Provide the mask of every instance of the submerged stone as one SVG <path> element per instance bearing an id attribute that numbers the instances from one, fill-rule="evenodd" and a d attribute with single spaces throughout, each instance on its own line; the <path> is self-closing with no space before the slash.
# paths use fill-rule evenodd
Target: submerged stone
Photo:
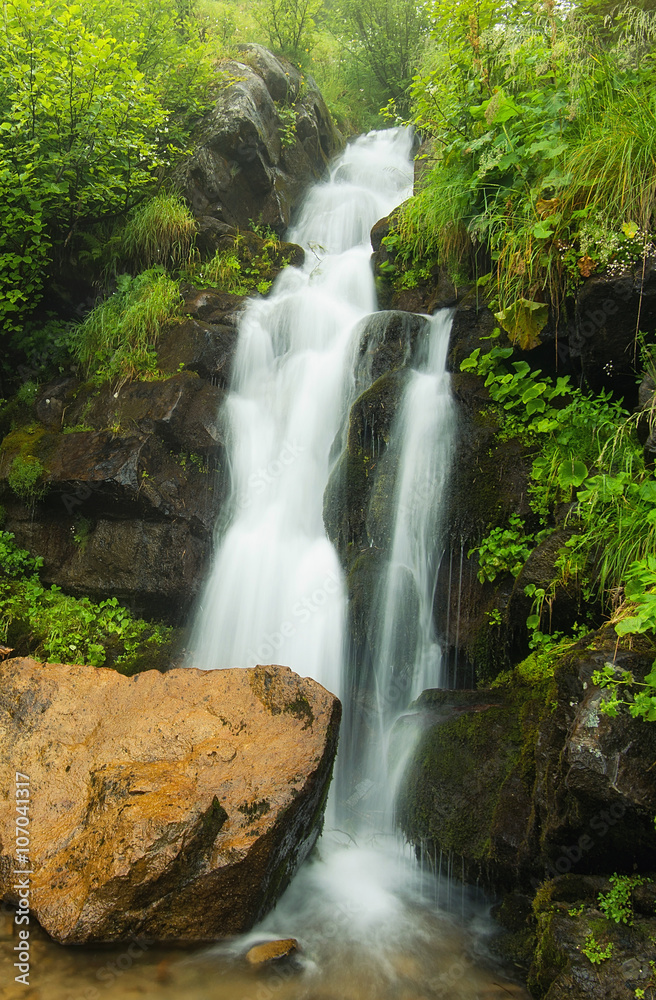
<path id="1" fill-rule="evenodd" d="M 247 952 L 245 957 L 249 964 L 254 966 L 258 966 L 287 958 L 293 954 L 298 950 L 298 944 L 297 940 L 292 938 L 267 942 L 254 946 Z"/>

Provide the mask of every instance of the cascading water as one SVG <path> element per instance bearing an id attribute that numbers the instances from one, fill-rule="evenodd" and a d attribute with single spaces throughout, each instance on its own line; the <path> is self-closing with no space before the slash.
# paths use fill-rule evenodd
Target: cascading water
<path id="1" fill-rule="evenodd" d="M 323 493 L 329 476 L 334 441 L 344 421 L 353 393 L 359 322 L 375 309 L 375 287 L 370 265 L 369 229 L 412 191 L 411 135 L 403 129 L 370 135 L 350 146 L 335 165 L 328 181 L 312 189 L 291 239 L 307 248 L 304 269 L 287 269 L 278 279 L 270 298 L 251 301 L 242 320 L 232 388 L 223 416 L 230 454 L 231 488 L 227 513 L 211 575 L 203 596 L 194 645 L 194 664 L 206 668 L 282 663 L 311 677 L 341 695 L 345 590 L 337 555 L 325 535 L 322 516 Z"/>
<path id="2" fill-rule="evenodd" d="M 369 808 L 379 826 L 391 827 L 397 787 L 421 730 L 406 723 L 396 734 L 392 728 L 399 713 L 426 688 L 442 686 L 441 651 L 435 632 L 433 608 L 437 576 L 443 552 L 442 527 L 443 500 L 452 459 L 455 419 L 446 360 L 453 312 L 444 309 L 431 318 L 427 341 L 421 345 L 418 366 L 411 371 L 391 433 L 385 461 L 395 469 L 394 517 L 389 560 L 378 589 L 373 658 L 377 730 L 369 740 L 365 771 L 371 784 Z M 393 739 L 392 753 L 388 744 Z"/>
<path id="3" fill-rule="evenodd" d="M 242 320 L 232 390 L 222 416 L 230 453 L 231 490 L 211 574 L 203 595 L 192 664 L 206 668 L 282 663 L 313 677 L 343 698 L 348 687 L 344 659 L 345 586 L 336 553 L 324 534 L 322 513 L 325 488 L 342 446 L 347 415 L 356 393 L 356 369 L 364 320 L 376 307 L 369 235 L 372 225 L 412 193 L 411 135 L 405 130 L 369 134 L 351 145 L 333 167 L 328 181 L 313 188 L 290 239 L 306 247 L 305 267 L 283 271 L 268 299 L 251 301 Z M 463 947 L 462 940 L 427 903 L 418 868 L 394 837 L 389 811 L 377 806 L 349 834 L 323 833 L 319 857 L 304 866 L 272 914 L 246 938 L 212 949 L 210 956 L 242 952 L 253 942 L 267 937 L 296 936 L 302 943 L 310 989 L 325 986 L 341 997 L 423 996 L 428 982 L 442 982 L 448 954 Z M 391 796 L 381 750 L 397 713 L 424 687 L 440 683 L 440 653 L 432 623 L 433 594 L 441 549 L 438 511 L 451 458 L 453 417 L 445 364 L 451 315 L 434 316 L 408 383 L 388 448 L 388 459 L 396 463 L 396 514 L 388 569 L 378 599 L 383 627 L 374 652 L 378 697 L 378 738 L 368 759 L 343 766 L 331 799 L 349 796 L 356 776 L 382 800 Z M 456 977 L 450 997 L 472 997 L 480 974 L 471 964 Z M 411 671 L 403 705 L 385 695 L 398 668 Z M 308 983 L 278 982 L 279 997 L 305 997 Z"/>

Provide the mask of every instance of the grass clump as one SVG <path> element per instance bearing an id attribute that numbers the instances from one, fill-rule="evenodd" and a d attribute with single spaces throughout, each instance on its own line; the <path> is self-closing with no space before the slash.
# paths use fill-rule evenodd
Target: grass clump
<path id="1" fill-rule="evenodd" d="M 38 459 L 33 456 L 18 454 L 12 463 L 8 477 L 8 485 L 18 497 L 25 502 L 37 499 L 44 495 L 47 488 L 43 485 L 38 485 L 44 471 L 44 467 Z"/>
<path id="2" fill-rule="evenodd" d="M 189 208 L 180 196 L 174 193 L 162 193 L 143 203 L 131 214 L 123 230 L 121 241 L 122 252 L 131 262 L 136 270 L 149 269 L 158 266 L 175 269 L 188 263 L 193 251 L 197 224 Z"/>
<path id="3" fill-rule="evenodd" d="M 73 335 L 73 350 L 87 377 L 96 382 L 109 381 L 119 386 L 129 380 L 155 378 L 159 376 L 155 347 L 162 327 L 176 319 L 180 313 L 181 298 L 178 285 L 159 268 L 153 268 L 135 277 L 119 275 L 117 291 L 90 314 Z"/>

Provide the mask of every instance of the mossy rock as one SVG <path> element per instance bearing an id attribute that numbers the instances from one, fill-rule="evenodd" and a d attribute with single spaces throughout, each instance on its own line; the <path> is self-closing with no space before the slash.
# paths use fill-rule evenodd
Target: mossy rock
<path id="1" fill-rule="evenodd" d="M 345 567 L 349 567 L 361 551 L 375 545 L 381 548 L 389 543 L 391 524 L 394 471 L 385 460 L 391 429 L 407 378 L 407 370 L 400 369 L 381 377 L 355 400 L 351 408 L 345 448 L 331 475 L 324 494 L 324 522 L 328 536 L 335 546 Z M 384 477 L 378 484 L 379 474 Z"/>
<path id="2" fill-rule="evenodd" d="M 526 690 L 520 693 L 496 691 L 456 692 L 425 692 L 416 705 L 417 709 L 430 711 L 435 721 L 424 732 L 408 770 L 397 809 L 400 824 L 406 836 L 416 844 L 428 843 L 432 850 L 461 857 L 467 879 L 474 882 L 481 878 L 489 885 L 510 888 L 527 880 L 532 869 L 528 844 L 531 810 L 532 774 L 524 765 L 525 757 L 530 757 L 536 736 L 536 727 L 530 724 L 531 712 L 521 712 L 522 705 L 533 700 L 533 694 Z M 535 708 L 539 711 L 541 699 L 535 698 Z"/>

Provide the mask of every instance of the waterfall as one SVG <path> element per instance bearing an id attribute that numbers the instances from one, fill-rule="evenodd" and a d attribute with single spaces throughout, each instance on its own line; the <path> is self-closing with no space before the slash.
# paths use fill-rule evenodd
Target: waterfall
<path id="1" fill-rule="evenodd" d="M 303 269 L 287 268 L 278 278 L 269 297 L 250 301 L 241 322 L 231 390 L 221 417 L 229 455 L 231 485 L 211 573 L 203 594 L 193 642 L 195 666 L 206 668 L 282 663 L 314 679 L 341 695 L 346 595 L 341 567 L 323 527 L 323 495 L 335 456 L 334 443 L 345 421 L 355 390 L 353 370 L 358 350 L 361 321 L 377 307 L 369 235 L 372 225 L 408 196 L 412 191 L 411 133 L 398 129 L 368 135 L 351 144 L 333 167 L 326 182 L 315 186 L 307 197 L 299 221 L 288 237 L 307 250 Z"/>
<path id="2" fill-rule="evenodd" d="M 196 624 L 193 664 L 205 669 L 279 662 L 315 679 L 344 699 L 348 689 L 345 651 L 346 589 L 341 567 L 323 526 L 323 494 L 344 446 L 349 408 L 363 387 L 357 364 L 366 317 L 377 308 L 369 236 L 372 225 L 412 193 L 411 134 L 398 129 L 364 136 L 351 144 L 332 168 L 328 180 L 311 189 L 290 239 L 304 246 L 307 258 L 303 269 L 288 268 L 277 279 L 269 297 L 250 301 L 242 318 L 232 385 L 222 416 L 230 463 L 230 494 L 218 531 L 217 549 Z M 408 961 L 415 962 L 417 981 L 438 983 L 442 966 L 463 945 L 447 919 L 433 910 L 434 888 L 425 893 L 432 874 L 419 870 L 408 850 L 395 841 L 388 808 L 360 801 L 391 799 L 384 749 L 396 716 L 425 685 L 435 686 L 440 681 L 440 653 L 432 622 L 435 581 L 442 547 L 438 508 L 452 452 L 452 415 L 445 361 L 451 314 L 441 313 L 430 320 L 393 424 L 385 461 L 395 462 L 396 508 L 388 566 L 377 597 L 380 634 L 372 652 L 377 677 L 377 729 L 369 756 L 343 771 L 337 794 L 355 806 L 349 831 L 329 830 L 320 840 L 319 857 L 303 866 L 273 912 L 248 937 L 214 947 L 213 953 L 238 953 L 262 937 L 295 936 L 301 940 L 309 975 L 331 983 L 334 994 L 346 997 L 400 996 Z M 469 996 L 471 968 L 466 966 L 452 996 Z M 388 697 L 397 678 L 408 677 L 402 699 Z M 412 732 L 395 759 L 402 764 L 414 742 Z"/>
<path id="3" fill-rule="evenodd" d="M 444 309 L 432 316 L 427 341 L 422 344 L 417 366 L 411 372 L 391 432 L 385 462 L 395 470 L 394 517 L 388 565 L 379 584 L 374 616 L 377 626 L 373 644 L 373 673 L 376 705 L 374 733 L 369 734 L 364 771 L 371 788 L 366 797 L 369 814 L 379 828 L 391 828 L 396 790 L 421 731 L 407 716 L 396 733 L 393 728 L 397 716 L 426 688 L 443 686 L 441 649 L 435 633 L 433 609 L 438 572 L 443 553 L 443 518 L 444 496 L 452 459 L 455 417 L 446 362 L 453 311 Z"/>

